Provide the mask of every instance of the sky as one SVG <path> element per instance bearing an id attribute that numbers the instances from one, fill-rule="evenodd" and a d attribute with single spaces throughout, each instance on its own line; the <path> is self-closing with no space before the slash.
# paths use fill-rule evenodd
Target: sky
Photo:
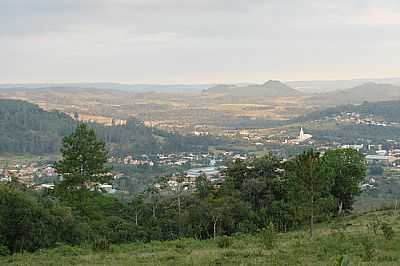
<path id="1" fill-rule="evenodd" d="M 271 79 L 284 80 L 321 80 L 398 77 L 400 68 L 400 1 L 396 0 L 239 0 L 0 0 L 0 83 L 18 83 L 105 82 L 169 84 L 174 83 L 215 83 L 260 82 Z"/>

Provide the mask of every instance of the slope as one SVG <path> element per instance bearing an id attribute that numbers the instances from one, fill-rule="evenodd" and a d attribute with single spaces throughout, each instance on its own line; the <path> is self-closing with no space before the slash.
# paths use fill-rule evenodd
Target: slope
<path id="1" fill-rule="evenodd" d="M 268 97 L 289 97 L 298 96 L 302 93 L 294 89 L 279 81 L 270 80 L 265 83 L 260 85 L 249 85 L 245 86 L 227 85 L 221 85 L 210 88 L 204 91 L 205 94 L 219 94 L 232 97 L 243 97 L 247 98 Z"/>
<path id="2" fill-rule="evenodd" d="M 352 104 L 359 104 L 365 101 L 376 102 L 381 101 L 400 100 L 400 87 L 390 84 L 381 84 L 370 82 L 348 89 L 339 91 L 335 91 L 316 95 L 310 98 L 310 102 L 320 106 L 327 105 Z"/>
<path id="3" fill-rule="evenodd" d="M 315 237 L 312 241 L 306 232 L 301 230 L 294 232 L 278 234 L 272 248 L 267 248 L 268 236 L 261 233 L 256 235 L 242 235 L 206 240 L 185 239 L 172 241 L 116 245 L 105 251 L 94 251 L 87 247 L 76 247 L 66 246 L 34 253 L 26 253 L 0 258 L 0 265 L 305 265 L 309 266 L 318 265 L 379 265 L 386 266 L 399 265 L 400 259 L 400 244 L 398 212 L 388 211 L 379 211 L 357 216 L 352 216 L 334 220 L 329 224 L 318 224 Z M 384 224 L 393 229 L 394 235 L 393 239 L 388 239 L 379 226 Z M 379 224 L 375 234 L 372 229 L 374 224 Z"/>
<path id="4" fill-rule="evenodd" d="M 77 122 L 67 115 L 59 112 L 47 112 L 35 105 L 24 101 L 0 99 L 0 154 L 34 154 L 38 155 L 47 154 L 58 153 L 61 146 L 62 138 L 73 132 Z M 127 153 L 134 154 L 166 152 L 193 151 L 207 151 L 210 139 L 205 137 L 188 137 L 159 130 L 146 127 L 138 120 L 130 119 L 126 125 L 109 127 L 94 123 L 89 124 L 95 129 L 98 136 L 105 140 L 112 154 L 122 155 Z"/>

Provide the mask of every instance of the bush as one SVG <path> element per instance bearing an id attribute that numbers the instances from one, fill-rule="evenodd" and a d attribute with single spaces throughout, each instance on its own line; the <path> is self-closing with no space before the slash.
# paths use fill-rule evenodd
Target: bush
<path id="1" fill-rule="evenodd" d="M 92 249 L 95 251 L 106 251 L 110 250 L 110 243 L 107 239 L 103 237 L 99 237 L 94 240 L 92 244 Z"/>
<path id="2" fill-rule="evenodd" d="M 381 227 L 382 222 L 377 218 L 376 218 L 366 226 L 368 227 L 368 228 L 373 231 L 374 234 L 377 235 L 380 227 Z"/>
<path id="3" fill-rule="evenodd" d="M 394 234 L 395 234 L 393 229 L 392 226 L 387 223 L 386 224 L 385 222 L 381 224 L 381 229 L 386 240 L 392 240 L 394 236 Z"/>
<path id="4" fill-rule="evenodd" d="M 230 248 L 228 247 L 232 246 L 233 242 L 231 238 L 227 236 L 221 236 L 216 239 L 217 246 L 220 248 Z"/>
<path id="5" fill-rule="evenodd" d="M 63 245 L 59 247 L 54 250 L 62 256 L 77 256 L 81 254 L 81 252 L 82 252 L 80 247 L 71 246 L 67 245 Z"/>
<path id="6" fill-rule="evenodd" d="M 175 251 L 180 254 L 184 254 L 187 255 L 191 254 L 192 250 L 192 248 L 188 245 L 190 244 L 183 242 L 185 241 L 179 240 L 178 240 L 175 245 Z"/>
<path id="7" fill-rule="evenodd" d="M 374 247 L 374 243 L 368 238 L 364 238 L 361 240 L 361 244 L 363 248 L 363 254 L 362 256 L 365 261 L 371 261 L 374 256 L 375 256 L 375 252 L 376 252 Z"/>
<path id="8" fill-rule="evenodd" d="M 261 241 L 265 248 L 271 249 L 274 247 L 276 240 L 277 234 L 274 226 L 271 221 L 271 223 L 260 232 L 260 235 Z"/>
<path id="9" fill-rule="evenodd" d="M 9 248 L 3 245 L 0 245 L 0 256 L 5 256 L 10 255 L 10 250 L 8 249 Z"/>
<path id="10" fill-rule="evenodd" d="M 55 211 L 55 206 L 49 206 L 45 207 L 41 204 L 33 199 L 30 194 L 21 192 L 6 186 L 0 185 L 0 235 L 2 238 L 2 242 L 12 253 L 20 251 L 28 251 L 32 252 L 42 248 L 53 246 L 62 238 L 63 232 L 62 228 L 64 224 L 65 214 L 62 209 Z"/>

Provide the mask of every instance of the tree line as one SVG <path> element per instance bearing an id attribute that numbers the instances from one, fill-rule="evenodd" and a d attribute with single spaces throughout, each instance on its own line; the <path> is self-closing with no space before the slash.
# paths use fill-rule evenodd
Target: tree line
<path id="1" fill-rule="evenodd" d="M 365 161 L 363 155 L 354 150 L 348 149 L 331 150 L 322 155 L 311 149 L 285 161 L 270 154 L 266 156 L 245 161 L 233 161 L 225 173 L 225 181 L 219 186 L 213 185 L 204 174 L 197 178 L 194 191 L 188 191 L 179 186 L 167 193 L 152 186 L 129 202 L 123 202 L 101 191 L 99 184 L 111 182 L 112 176 L 108 174 L 110 170 L 105 166 L 107 151 L 104 141 L 98 139 L 93 129 L 84 124 L 80 124 L 74 133 L 64 139 L 61 151 L 64 158 L 54 165 L 63 179 L 55 185 L 55 189 L 44 192 L 35 192 L 14 181 L 0 185 L 0 251 L 7 253 L 30 251 L 53 246 L 60 242 L 73 245 L 88 243 L 96 247 L 106 248 L 110 243 L 143 242 L 154 240 L 168 240 L 186 237 L 203 239 L 239 233 L 255 233 L 271 225 L 278 230 L 284 232 L 304 227 L 308 227 L 312 238 L 315 223 L 351 212 L 355 195 L 360 193 L 359 185 L 365 179 Z"/>

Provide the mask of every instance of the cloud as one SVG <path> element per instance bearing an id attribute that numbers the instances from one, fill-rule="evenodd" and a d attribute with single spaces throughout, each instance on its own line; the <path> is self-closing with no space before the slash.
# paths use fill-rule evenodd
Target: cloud
<path id="1" fill-rule="evenodd" d="M 398 25 L 397 2 L 389 0 L 337 0 L 180 0 L 0 0 L 0 81 L 48 81 L 48 79 L 65 81 L 106 79 L 112 81 L 155 81 L 176 80 L 210 82 L 205 78 L 216 79 L 260 79 L 263 72 L 266 78 L 289 78 L 300 73 L 309 73 L 320 76 L 332 73 L 349 75 L 352 65 L 356 71 L 359 66 L 354 64 L 362 57 L 366 66 L 375 66 L 378 59 L 370 54 L 378 54 L 383 58 L 398 59 L 396 51 L 400 38 L 394 25 Z M 348 68 L 342 72 L 343 65 Z"/>
<path id="2" fill-rule="evenodd" d="M 370 7 L 363 10 L 357 14 L 351 19 L 351 23 L 358 25 L 379 26 L 393 26 L 400 25 L 400 6 L 392 8 L 379 7 L 373 6 L 375 7 Z"/>

